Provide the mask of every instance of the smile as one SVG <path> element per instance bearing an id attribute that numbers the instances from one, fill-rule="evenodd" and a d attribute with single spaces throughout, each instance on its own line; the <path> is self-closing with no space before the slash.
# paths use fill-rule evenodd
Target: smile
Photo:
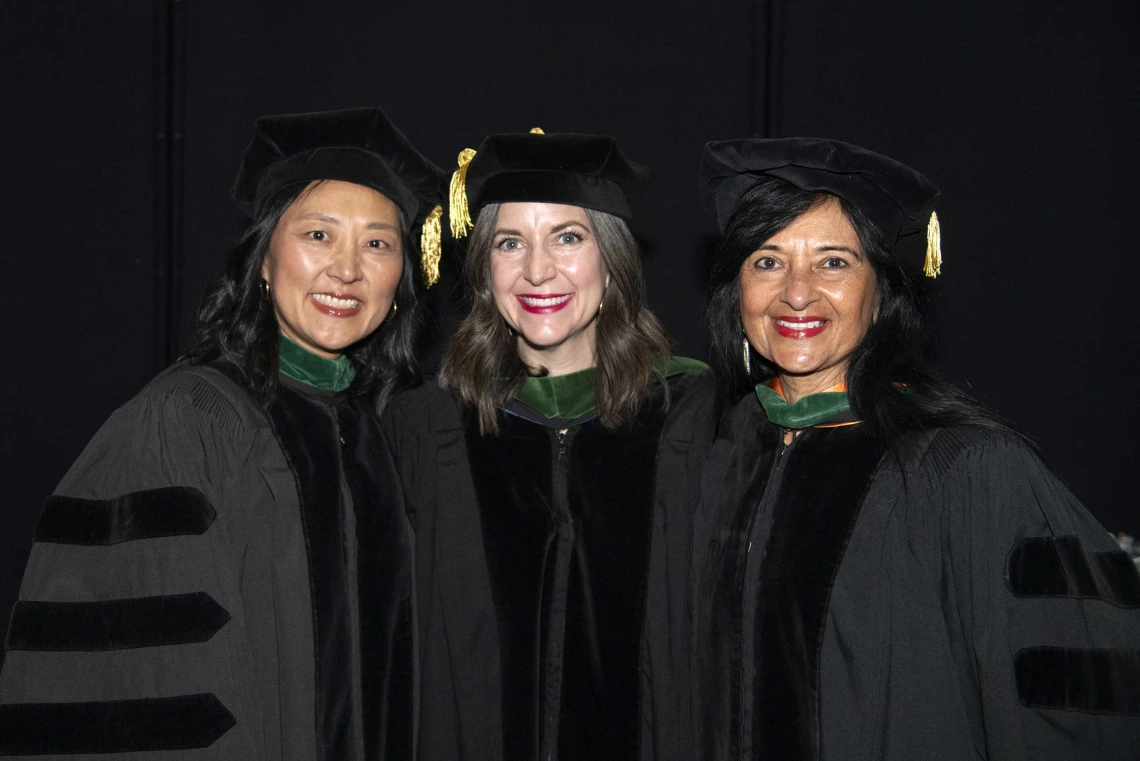
<path id="1" fill-rule="evenodd" d="M 322 293 L 310 294 L 314 307 L 319 311 L 325 314 L 336 317 L 351 317 L 360 312 L 363 303 L 358 299 L 350 297 L 345 297 Z"/>
<path id="2" fill-rule="evenodd" d="M 524 310 L 531 313 L 548 314 L 559 311 L 571 301 L 574 294 L 528 295 L 515 295 Z"/>
<path id="3" fill-rule="evenodd" d="M 776 329 L 778 334 L 783 337 L 797 339 L 804 339 L 813 337 L 820 334 L 828 324 L 828 320 L 811 318 L 802 320 L 793 318 L 780 318 L 775 320 Z"/>
<path id="4" fill-rule="evenodd" d="M 360 303 L 359 300 L 352 298 L 339 298 L 327 294 L 319 293 L 313 295 L 313 299 L 322 304 L 331 307 L 339 309 L 350 309 L 358 307 Z"/>

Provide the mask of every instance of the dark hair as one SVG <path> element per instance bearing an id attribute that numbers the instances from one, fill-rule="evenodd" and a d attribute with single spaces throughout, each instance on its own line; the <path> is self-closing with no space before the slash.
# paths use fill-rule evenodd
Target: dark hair
<path id="1" fill-rule="evenodd" d="M 586 214 L 611 280 L 597 317 L 595 394 L 601 423 L 612 430 L 632 420 L 655 378 L 654 359 L 670 357 L 670 346 L 659 321 L 645 306 L 645 289 L 637 243 L 625 222 L 614 215 L 586 208 Z M 544 374 L 545 368 L 528 368 L 518 354 L 516 340 L 496 307 L 491 279 L 491 253 L 500 204 L 488 204 L 480 211 L 469 240 L 463 271 L 472 309 L 460 325 L 446 353 L 439 378 L 442 386 L 456 388 L 465 401 L 477 407 L 481 432 L 498 433 L 497 409 L 511 399 L 529 374 Z"/>
<path id="2" fill-rule="evenodd" d="M 717 250 L 710 276 L 708 318 L 711 337 L 711 360 L 722 399 L 730 403 L 777 374 L 777 368 L 753 350 L 750 374 L 745 371 L 743 356 L 744 335 L 740 302 L 740 272 L 744 262 L 756 249 L 806 211 L 831 200 L 837 200 L 857 234 L 874 274 L 878 300 L 878 315 L 852 354 L 846 376 L 852 408 L 873 435 L 893 444 L 904 431 L 954 425 L 972 425 L 1009 434 L 1014 432 L 1003 420 L 963 390 L 938 374 L 924 358 L 922 347 L 927 328 L 919 277 L 905 269 L 891 251 L 892 245 L 877 226 L 856 206 L 828 193 L 803 190 L 782 179 L 766 177 L 745 194 L 729 220 Z"/>
<path id="3" fill-rule="evenodd" d="M 252 221 L 230 251 L 224 273 L 207 288 L 198 310 L 195 331 L 186 357 L 195 364 L 222 360 L 236 368 L 247 386 L 266 408 L 274 400 L 277 389 L 278 354 L 277 349 L 279 328 L 272 303 L 261 295 L 262 265 L 276 226 L 287 209 L 317 182 L 287 186 L 268 198 L 257 210 Z M 416 269 L 413 260 L 414 249 L 403 216 L 400 212 L 404 268 L 395 296 L 397 312 L 375 331 L 347 349 L 344 354 L 352 361 L 356 375 L 350 390 L 353 396 L 372 401 L 377 412 L 381 411 L 395 390 L 420 382 L 420 371 L 413 350 L 420 317 L 414 282 Z"/>

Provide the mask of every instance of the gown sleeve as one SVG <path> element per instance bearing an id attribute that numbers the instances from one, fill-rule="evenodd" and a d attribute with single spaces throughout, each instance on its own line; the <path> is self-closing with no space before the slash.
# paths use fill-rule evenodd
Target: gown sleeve
<path id="1" fill-rule="evenodd" d="M 964 434 L 944 430 L 927 455 L 927 469 L 942 473 L 931 500 L 940 502 L 943 608 L 975 747 L 990 759 L 1132 759 L 1140 757 L 1140 578 L 1130 558 L 1024 442 L 984 434 Z"/>
<path id="2" fill-rule="evenodd" d="M 0 684 L 0 755 L 40 754 L 71 759 L 112 753 L 151 758 L 259 759 L 267 755 L 260 734 L 258 678 L 247 638 L 242 589 L 249 505 L 265 499 L 266 484 L 258 466 L 276 446 L 271 430 L 258 422 L 253 403 L 234 404 L 243 393 L 218 374 L 203 368 L 185 368 L 160 375 L 105 423 L 45 503 L 5 643 L 7 652 Z"/>

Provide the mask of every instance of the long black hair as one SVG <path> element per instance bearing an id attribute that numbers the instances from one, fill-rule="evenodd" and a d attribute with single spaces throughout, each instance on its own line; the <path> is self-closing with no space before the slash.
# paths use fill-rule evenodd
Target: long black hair
<path id="1" fill-rule="evenodd" d="M 751 372 L 746 372 L 743 357 L 745 335 L 741 321 L 740 272 L 744 262 L 753 252 L 806 211 L 831 200 L 838 200 L 857 234 L 874 274 L 878 300 L 878 315 L 852 353 L 846 376 L 852 408 L 872 434 L 892 443 L 905 431 L 957 425 L 971 425 L 1018 436 L 1005 421 L 962 389 L 939 375 L 925 358 L 922 347 L 927 331 L 924 299 L 917 273 L 908 272 L 891 252 L 892 244 L 874 222 L 855 205 L 828 193 L 804 190 L 778 178 L 765 177 L 746 193 L 731 216 L 716 252 L 710 276 L 708 319 L 711 336 L 710 360 L 716 375 L 721 399 L 733 404 L 756 385 L 777 375 L 777 368 L 753 350 L 750 355 Z"/>
<path id="2" fill-rule="evenodd" d="M 264 202 L 230 251 L 224 272 L 207 289 L 199 307 L 187 357 L 194 365 L 221 360 L 235 367 L 251 392 L 267 407 L 276 396 L 278 377 L 278 325 L 272 302 L 261 294 L 262 265 L 276 226 L 289 206 L 315 184 L 300 183 L 283 188 Z M 373 404 L 378 413 L 396 390 L 418 383 L 422 377 L 413 351 L 420 318 L 415 283 L 414 248 L 401 212 L 403 271 L 395 296 L 397 312 L 371 334 L 347 349 L 345 355 L 352 361 L 356 375 L 349 393 Z"/>

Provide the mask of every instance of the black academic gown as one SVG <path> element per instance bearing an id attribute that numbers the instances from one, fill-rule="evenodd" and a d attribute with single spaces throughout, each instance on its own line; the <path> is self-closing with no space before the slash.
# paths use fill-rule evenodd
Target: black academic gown
<path id="1" fill-rule="evenodd" d="M 701 461 L 713 434 L 712 392 L 708 377 L 694 374 L 670 378 L 671 407 L 665 412 L 659 386 L 630 426 L 610 432 L 590 413 L 576 420 L 549 419 L 517 401 L 500 415 L 501 433 L 482 437 L 474 411 L 432 385 L 395 400 L 386 417 L 417 538 L 417 577 L 423 673 L 419 759 L 434 761 L 461 759 L 690 759 L 686 660 L 690 614 L 685 597 L 690 563 L 691 521 Z"/>
<path id="2" fill-rule="evenodd" d="M 413 736 L 413 625 L 410 533 L 392 474 L 392 465 L 373 415 L 342 397 L 281 376 L 278 398 L 267 412 L 220 367 L 180 365 L 156 378 L 102 427 L 45 505 L 6 640 L 7 653 L 0 682 L 0 754 L 43 754 L 49 757 L 305 761 L 411 758 Z"/>
<path id="3" fill-rule="evenodd" d="M 1062 760 L 1140 759 L 1140 579 L 1129 559 L 1023 441 L 979 429 L 949 428 L 906 437 L 895 460 L 859 426 L 806 429 L 786 448 L 781 428 L 769 423 L 751 394 L 727 412 L 703 474 L 694 581 L 697 629 L 694 668 L 697 685 L 695 705 L 702 759 Z"/>

